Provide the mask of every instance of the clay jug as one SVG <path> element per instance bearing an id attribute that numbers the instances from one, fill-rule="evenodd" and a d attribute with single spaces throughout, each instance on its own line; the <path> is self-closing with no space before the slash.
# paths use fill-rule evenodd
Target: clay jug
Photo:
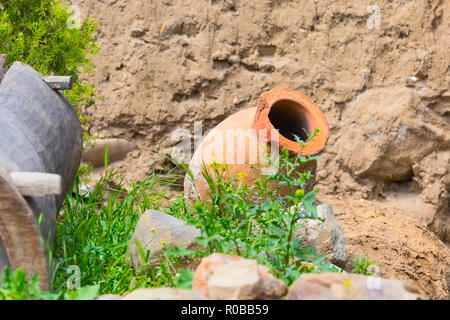
<path id="1" fill-rule="evenodd" d="M 257 107 L 240 111 L 230 116 L 215 127 L 203 140 L 194 153 L 189 166 L 194 181 L 186 174 L 184 185 L 185 196 L 192 201 L 199 199 L 205 201 L 208 197 L 207 184 L 202 174 L 203 165 L 209 166 L 212 161 L 227 165 L 227 174 L 231 176 L 240 173 L 245 173 L 246 184 L 251 185 L 263 174 L 267 174 L 268 165 L 267 160 L 267 154 L 286 148 L 294 155 L 300 153 L 305 156 L 311 156 L 319 154 L 324 148 L 329 137 L 329 129 L 327 120 L 317 105 L 302 93 L 288 88 L 276 88 L 261 94 Z M 298 170 L 311 170 L 312 177 L 304 188 L 309 191 L 315 182 L 316 160 L 307 163 Z M 320 130 L 314 140 L 305 144 L 302 149 L 296 141 L 294 135 L 306 141 L 308 136 L 304 129 L 310 134 L 316 129 Z M 281 195 L 285 194 L 288 190 L 280 190 Z"/>

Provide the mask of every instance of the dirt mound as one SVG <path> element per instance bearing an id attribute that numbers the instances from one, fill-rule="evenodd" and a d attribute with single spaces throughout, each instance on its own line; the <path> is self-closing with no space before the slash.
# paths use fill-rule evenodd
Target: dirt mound
<path id="1" fill-rule="evenodd" d="M 381 266 L 381 276 L 385 278 L 406 280 L 410 285 L 424 291 L 431 299 L 449 299 L 450 259 L 450 248 L 441 242 L 433 232 L 427 227 L 433 208 L 424 204 L 419 199 L 408 194 L 396 194 L 388 200 L 378 201 L 355 200 L 348 197 L 337 198 L 323 195 L 320 199 L 331 205 L 344 230 L 347 250 L 351 258 L 359 254 L 367 254 L 370 260 L 374 261 Z M 346 267 L 351 269 L 351 259 Z"/>
<path id="2" fill-rule="evenodd" d="M 194 121 L 202 121 L 203 131 L 212 128 L 228 116 L 240 110 L 256 106 L 258 97 L 263 91 L 282 86 L 301 91 L 313 99 L 325 114 L 330 124 L 331 136 L 318 168 L 319 187 L 324 194 L 373 199 L 386 196 L 388 190 L 398 188 L 398 180 L 416 182 L 410 191 L 418 192 L 434 206 L 432 228 L 444 239 L 448 239 L 449 190 L 448 171 L 439 168 L 446 164 L 443 154 L 448 151 L 450 120 L 449 24 L 450 0 L 429 1 L 421 0 L 367 1 L 231 0 L 205 2 L 189 0 L 167 0 L 162 2 L 141 0 L 108 2 L 91 0 L 73 0 L 73 4 L 80 5 L 83 16 L 93 16 L 99 23 L 97 39 L 103 49 L 95 60 L 97 64 L 96 73 L 87 77 L 106 99 L 98 102 L 98 108 L 89 110 L 93 133 L 102 138 L 121 138 L 136 144 L 137 148 L 115 166 L 126 180 L 142 180 L 155 168 L 161 168 L 158 161 L 161 150 L 177 143 L 173 138 L 177 129 L 186 129 L 193 134 Z M 415 225 L 391 218 L 392 229 L 380 231 L 377 225 L 364 223 L 365 229 L 376 230 L 389 240 L 389 232 L 396 232 L 402 228 L 416 229 Z M 427 289 L 436 297 L 443 297 L 440 283 Z M 415 258 L 405 255 L 401 258 L 405 266 L 414 262 Z M 351 220 L 343 220 L 348 231 L 356 228 Z M 399 242 L 391 245 L 389 250 L 403 250 Z M 436 251 L 443 250 L 437 239 L 433 239 Z M 436 268 L 444 265 L 436 259 Z M 364 106 L 366 101 L 376 108 Z M 387 208 L 386 214 L 395 212 Z"/>

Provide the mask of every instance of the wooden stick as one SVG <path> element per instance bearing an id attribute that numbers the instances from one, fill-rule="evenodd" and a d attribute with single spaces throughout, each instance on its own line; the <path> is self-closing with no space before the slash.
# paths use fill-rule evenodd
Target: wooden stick
<path id="1" fill-rule="evenodd" d="M 71 90 L 73 87 L 73 80 L 72 76 L 47 76 L 42 78 L 42 79 L 51 89 L 56 90 Z"/>
<path id="2" fill-rule="evenodd" d="M 8 70 L 7 59 L 7 55 L 4 54 L 0 54 L 0 83 L 1 83 Z"/>
<path id="3" fill-rule="evenodd" d="M 36 172 L 10 172 L 9 176 L 11 180 L 16 187 L 23 196 L 38 196 L 57 195 L 61 194 L 62 190 L 62 181 L 61 176 L 57 174 L 53 174 Z"/>

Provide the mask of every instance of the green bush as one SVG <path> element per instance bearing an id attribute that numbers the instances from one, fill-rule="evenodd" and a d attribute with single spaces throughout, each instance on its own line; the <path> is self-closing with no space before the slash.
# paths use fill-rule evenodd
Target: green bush
<path id="1" fill-rule="evenodd" d="M 88 19 L 79 25 L 74 24 L 74 19 L 72 10 L 62 5 L 59 0 L 0 0 L 0 54 L 7 54 L 10 65 L 15 61 L 21 61 L 31 66 L 43 75 L 61 75 L 72 76 L 74 80 L 74 86 L 73 90 L 65 92 L 72 104 L 78 112 L 86 139 L 88 134 L 88 119 L 79 113 L 80 107 L 93 105 L 96 92 L 91 84 L 82 84 L 80 77 L 80 72 L 91 73 L 93 65 L 90 58 L 100 51 L 92 35 L 98 26 L 93 19 Z"/>

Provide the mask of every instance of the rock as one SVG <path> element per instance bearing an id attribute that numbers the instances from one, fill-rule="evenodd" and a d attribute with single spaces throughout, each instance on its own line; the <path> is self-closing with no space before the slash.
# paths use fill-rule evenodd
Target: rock
<path id="1" fill-rule="evenodd" d="M 123 298 L 119 295 L 110 294 L 106 294 L 104 295 L 99 296 L 94 300 L 120 300 Z"/>
<path id="2" fill-rule="evenodd" d="M 414 174 L 414 179 L 418 185 L 422 190 L 421 196 L 424 201 L 434 204 L 434 213 L 433 218 L 429 226 L 444 242 L 450 243 L 450 151 L 443 151 L 441 152 L 434 152 L 426 157 L 420 162 L 413 166 Z"/>
<path id="3" fill-rule="evenodd" d="M 279 299 L 287 294 L 287 287 L 283 281 L 278 279 L 272 275 L 269 271 L 269 269 L 265 266 L 258 265 L 258 273 L 260 277 L 261 282 L 260 287 L 261 285 L 261 291 L 258 299 L 267 300 Z"/>
<path id="4" fill-rule="evenodd" d="M 174 217 L 158 211 L 152 210 L 148 210 L 140 217 L 133 235 L 130 241 L 129 250 L 126 256 L 131 260 L 133 267 L 138 267 L 142 266 L 142 260 L 136 243 L 136 239 L 141 246 L 144 252 L 150 251 L 149 260 L 157 261 L 162 252 L 171 246 L 176 247 L 183 245 L 187 250 L 194 250 L 197 246 L 195 239 L 201 235 L 201 231 L 194 227 L 187 225 L 187 223 Z"/>
<path id="5" fill-rule="evenodd" d="M 317 207 L 317 214 L 326 221 L 306 219 L 301 220 L 302 227 L 295 231 L 293 239 L 296 240 L 302 237 L 302 245 L 312 246 L 316 248 L 318 254 L 324 254 L 326 260 L 331 262 L 337 266 L 344 267 L 348 257 L 345 244 L 344 231 L 336 218 L 332 209 L 329 204 L 322 204 Z"/>
<path id="6" fill-rule="evenodd" d="M 142 288 L 134 291 L 124 296 L 121 300 L 207 300 L 199 294 L 188 290 L 181 289 L 167 288 L 158 288 L 150 289 Z"/>
<path id="7" fill-rule="evenodd" d="M 450 142 L 450 134 L 444 130 L 447 125 L 443 119 L 424 106 L 418 94 L 410 88 L 400 87 L 396 88 L 378 88 L 367 90 L 345 109 L 342 116 L 342 126 L 341 133 L 334 147 L 338 160 L 345 171 L 351 172 L 358 179 L 368 178 L 384 182 L 409 180 L 413 174 L 412 166 L 425 157 L 433 150 L 438 150 Z"/>
<path id="8" fill-rule="evenodd" d="M 90 196 L 95 190 L 94 188 L 88 185 L 80 185 L 79 188 L 79 195 L 84 196 Z"/>
<path id="9" fill-rule="evenodd" d="M 215 270 L 209 279 L 208 284 L 208 295 L 215 300 L 250 300 L 257 295 L 256 291 L 259 290 L 259 282 L 260 278 L 258 274 L 258 266 L 255 260 L 244 260 L 237 260 L 232 263 L 226 264 Z"/>
<path id="10" fill-rule="evenodd" d="M 404 281 L 383 279 L 376 277 L 371 277 L 354 274 L 323 273 L 321 274 L 304 274 L 297 280 L 293 284 L 290 288 L 287 298 L 289 300 L 417 300 L 428 299 L 421 292 L 409 286 Z"/>
<path id="11" fill-rule="evenodd" d="M 108 163 L 111 163 L 125 159 L 126 155 L 137 148 L 135 141 L 128 141 L 124 139 L 98 139 L 95 146 L 83 152 L 82 156 L 82 160 L 87 163 L 91 163 L 94 168 L 101 167 L 105 165 L 104 161 L 105 157 L 106 148 L 108 148 Z"/>
<path id="12" fill-rule="evenodd" d="M 133 28 L 131 31 L 131 36 L 135 38 L 137 38 L 143 36 L 145 34 L 145 30 L 144 30 L 141 28 Z"/>
<path id="13" fill-rule="evenodd" d="M 420 49 L 417 49 L 416 51 L 416 55 L 419 60 L 422 60 L 427 59 L 431 57 L 431 55 L 428 51 Z"/>
<path id="14" fill-rule="evenodd" d="M 215 253 L 203 259 L 195 272 L 192 287 L 194 291 L 210 299 L 219 300 L 244 300 L 279 299 L 286 294 L 287 288 L 284 282 L 274 277 L 265 266 L 259 266 L 255 260 L 248 260 L 238 256 L 231 256 L 219 253 Z"/>
<path id="15" fill-rule="evenodd" d="M 405 79 L 405 82 L 407 86 L 414 86 L 415 82 L 416 83 L 418 79 L 417 77 L 409 77 Z"/>

